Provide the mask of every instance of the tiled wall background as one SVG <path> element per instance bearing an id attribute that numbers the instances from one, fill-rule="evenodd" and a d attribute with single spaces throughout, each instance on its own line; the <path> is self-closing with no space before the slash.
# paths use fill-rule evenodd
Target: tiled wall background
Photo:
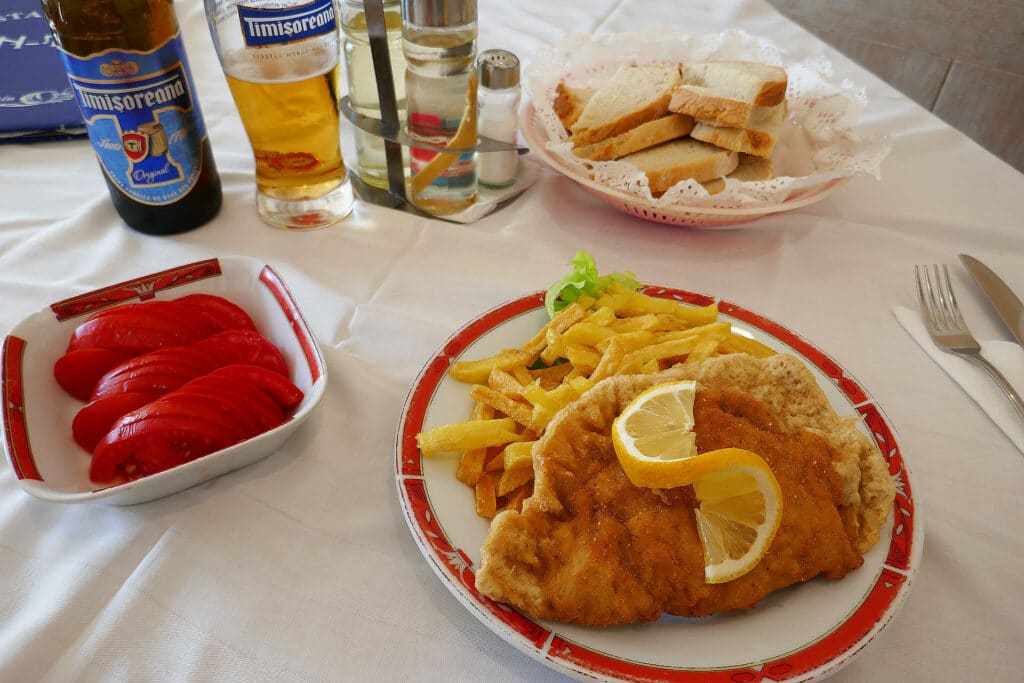
<path id="1" fill-rule="evenodd" d="M 1024 173 L 1024 0 L 980 0 L 972 3 L 961 0 L 769 0 L 776 8 L 847 55 Z"/>

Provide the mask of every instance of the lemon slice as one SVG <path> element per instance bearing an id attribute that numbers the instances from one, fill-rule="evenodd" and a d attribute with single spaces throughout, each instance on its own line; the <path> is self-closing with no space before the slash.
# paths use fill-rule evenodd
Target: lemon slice
<path id="1" fill-rule="evenodd" d="M 753 569 L 768 550 L 781 522 L 782 494 L 777 479 L 768 464 L 757 453 L 737 448 L 725 448 L 700 454 L 696 452 L 693 411 L 696 384 L 690 380 L 653 386 L 634 398 L 612 424 L 612 439 L 617 458 L 630 481 L 638 487 L 669 488 L 692 485 L 699 504 L 695 514 L 705 562 L 705 580 L 709 583 L 723 583 L 739 577 Z"/>
<path id="2" fill-rule="evenodd" d="M 712 584 L 728 582 L 743 575 L 755 567 L 767 551 L 779 527 L 782 510 L 782 493 L 775 475 L 764 459 L 755 453 L 737 448 L 726 448 L 701 454 L 689 461 L 694 491 L 700 503 L 695 513 L 705 561 L 705 581 Z"/>
<path id="3" fill-rule="evenodd" d="M 654 386 L 637 395 L 613 422 L 612 431 L 613 444 L 621 466 L 634 485 L 655 488 L 669 488 L 692 483 L 692 479 L 686 480 L 685 468 L 680 468 L 682 463 L 696 455 L 693 409 L 696 386 L 695 381 L 677 381 Z"/>

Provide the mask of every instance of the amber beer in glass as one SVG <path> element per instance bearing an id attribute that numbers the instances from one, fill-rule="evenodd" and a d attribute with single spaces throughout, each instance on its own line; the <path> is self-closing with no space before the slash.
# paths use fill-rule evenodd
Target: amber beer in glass
<path id="1" fill-rule="evenodd" d="M 221 186 L 179 31 L 172 0 L 43 0 L 42 5 L 62 58 L 116 210 L 127 224 L 144 234 L 163 235 L 184 232 L 204 224 L 218 213 L 222 201 Z"/>
<path id="2" fill-rule="evenodd" d="M 352 210 L 353 196 L 340 149 L 338 80 L 340 71 L 339 37 L 335 0 L 204 0 L 213 41 L 255 156 L 259 216 L 275 227 L 298 230 L 326 227 L 344 219 Z"/>

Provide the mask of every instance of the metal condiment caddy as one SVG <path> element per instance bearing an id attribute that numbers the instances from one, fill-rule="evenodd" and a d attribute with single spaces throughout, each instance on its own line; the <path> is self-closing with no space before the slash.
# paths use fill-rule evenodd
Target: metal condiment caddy
<path id="1" fill-rule="evenodd" d="M 476 145 L 453 148 L 434 145 L 413 138 L 400 117 L 388 45 L 384 5 L 383 0 L 364 0 L 363 4 L 380 106 L 380 119 L 363 115 L 354 110 L 348 95 L 341 98 L 340 111 L 357 128 L 383 140 L 387 167 L 387 191 L 379 190 L 363 182 L 353 173 L 353 183 L 360 198 L 375 204 L 417 212 L 419 211 L 407 197 L 405 172 L 403 166 L 403 147 L 451 154 L 484 153 L 516 151 L 520 155 L 530 150 L 513 142 L 504 142 L 477 135 Z M 434 217 L 445 219 L 443 214 Z M 403 23 L 407 19 L 403 11 Z"/>

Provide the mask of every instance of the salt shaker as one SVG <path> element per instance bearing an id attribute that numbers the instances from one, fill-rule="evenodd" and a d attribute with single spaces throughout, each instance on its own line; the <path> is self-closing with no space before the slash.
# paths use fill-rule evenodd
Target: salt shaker
<path id="1" fill-rule="evenodd" d="M 496 49 L 482 52 L 477 60 L 479 81 L 478 92 L 478 132 L 480 136 L 507 143 L 515 143 L 520 96 L 520 70 L 518 58 L 509 51 Z M 482 185 L 499 188 L 509 186 L 515 182 L 518 169 L 518 153 L 514 150 L 490 152 L 481 152 L 478 157 L 478 182 Z"/>

